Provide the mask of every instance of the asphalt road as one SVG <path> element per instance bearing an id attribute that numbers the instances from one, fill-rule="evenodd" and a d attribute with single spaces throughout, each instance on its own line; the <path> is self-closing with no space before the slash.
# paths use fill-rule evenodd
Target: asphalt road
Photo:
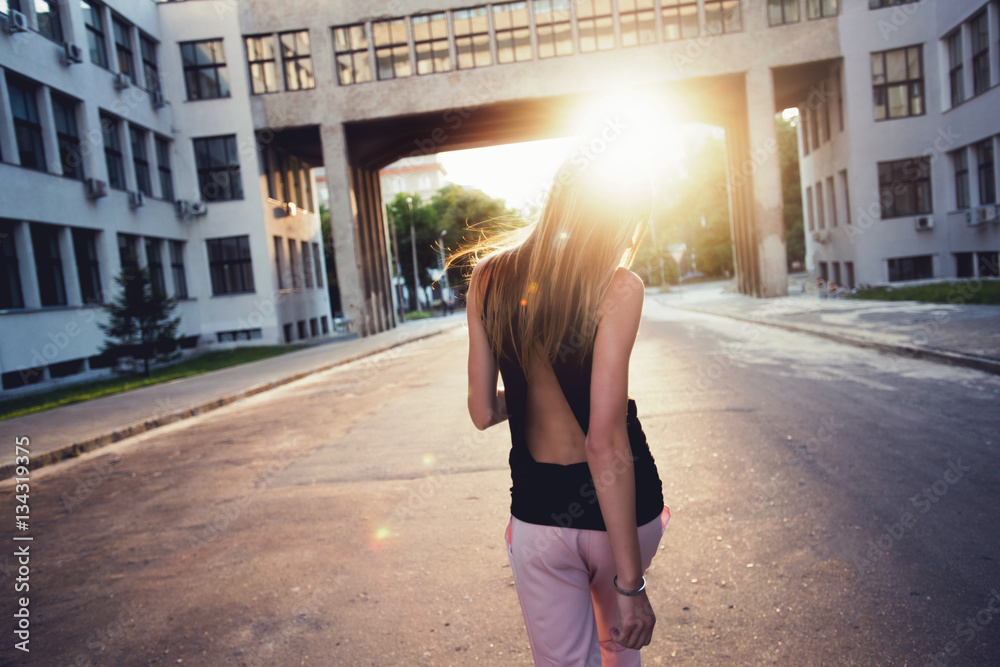
<path id="1" fill-rule="evenodd" d="M 31 474 L 30 655 L 14 650 L 11 620 L 0 639 L 0 664 L 74 665 L 530 665 L 530 654 L 503 545 L 509 498 L 507 425 L 478 433 L 465 412 L 466 333 L 462 328 L 328 371 Z M 812 337 L 669 308 L 650 296 L 633 358 L 630 389 L 659 468 L 673 516 L 649 574 L 649 591 L 659 622 L 643 661 L 649 665 L 992 665 L 1000 649 L 1000 613 L 998 430 L 1000 377 L 872 352 Z M 3 617 L 12 619 L 18 563 L 8 546 L 0 573 Z M 13 479 L 0 484 L 8 517 L 13 514 Z M 3 541 L 11 546 L 11 521 L 4 521 Z"/>

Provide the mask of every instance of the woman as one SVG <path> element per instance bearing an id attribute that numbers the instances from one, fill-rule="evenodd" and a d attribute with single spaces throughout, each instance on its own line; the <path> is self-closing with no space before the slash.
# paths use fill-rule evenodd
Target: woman
<path id="1" fill-rule="evenodd" d="M 650 643 L 655 617 L 645 590 L 644 573 L 654 555 L 668 519 L 657 471 L 627 389 L 629 357 L 638 329 L 644 294 L 643 281 L 628 270 L 652 213 L 650 180 L 630 174 L 610 155 L 579 152 L 560 168 L 538 221 L 500 239 L 488 239 L 454 257 L 469 255 L 475 260 L 466 298 L 470 339 L 468 411 L 480 430 L 509 419 L 511 438 L 512 514 L 505 534 L 509 558 L 536 665 L 640 665 L 639 649 Z M 499 372 L 504 388 L 496 387 Z"/>

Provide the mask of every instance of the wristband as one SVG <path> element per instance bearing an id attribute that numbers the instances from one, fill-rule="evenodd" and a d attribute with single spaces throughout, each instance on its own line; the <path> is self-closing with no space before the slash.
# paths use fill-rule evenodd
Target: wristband
<path id="1" fill-rule="evenodd" d="M 646 581 L 644 576 L 642 576 L 642 585 L 637 589 L 633 591 L 628 591 L 623 589 L 618 586 L 617 581 L 617 574 L 613 580 L 613 584 L 615 589 L 619 594 L 630 597 L 634 597 L 637 596 L 644 591 L 646 585 Z"/>

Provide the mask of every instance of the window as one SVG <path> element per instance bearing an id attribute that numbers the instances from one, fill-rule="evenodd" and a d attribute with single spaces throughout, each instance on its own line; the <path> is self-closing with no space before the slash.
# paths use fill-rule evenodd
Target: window
<path id="1" fill-rule="evenodd" d="M 174 290 L 174 297 L 178 299 L 184 299 L 188 298 L 188 294 L 184 263 L 184 241 L 171 240 L 170 243 L 170 248 L 171 266 Z"/>
<path id="2" fill-rule="evenodd" d="M 831 131 L 830 110 L 827 81 L 820 82 L 820 96 L 822 101 L 818 105 L 817 112 L 818 128 L 820 132 L 820 144 L 825 143 L 830 140 L 832 135 Z"/>
<path id="3" fill-rule="evenodd" d="M 805 156 L 810 154 L 810 140 L 809 117 L 808 109 L 802 109 L 799 114 L 799 118 L 801 127 L 801 138 L 802 154 Z"/>
<path id="4" fill-rule="evenodd" d="M 842 188 L 844 194 L 845 212 L 845 221 L 847 225 L 852 225 L 851 214 L 851 207 L 849 189 L 849 182 L 847 170 L 842 170 L 840 173 Z"/>
<path id="5" fill-rule="evenodd" d="M 972 46 L 973 94 L 978 96 L 990 88 L 989 35 L 988 13 L 984 10 L 971 20 Z"/>
<path id="6" fill-rule="evenodd" d="M 931 254 L 922 256 L 894 258 L 888 260 L 889 278 L 889 282 L 925 279 L 933 278 L 933 263 Z"/>
<path id="7" fill-rule="evenodd" d="M 313 281 L 312 264 L 309 245 L 308 241 L 301 241 L 301 254 L 303 266 L 303 272 L 305 280 L 305 286 L 308 290 L 313 288 Z"/>
<path id="8" fill-rule="evenodd" d="M 664 40 L 674 40 L 698 36 L 699 32 L 698 2 L 690 0 L 661 0 L 661 6 Z"/>
<path id="9" fill-rule="evenodd" d="M 869 0 L 870 9 L 875 9 L 911 3 L 919 1 L 920 0 Z"/>
<path id="10" fill-rule="evenodd" d="M 451 67 L 448 39 L 448 31 L 445 12 L 411 17 L 411 22 L 416 54 L 417 74 L 425 74 L 450 71 Z M 493 10 L 498 11 L 499 6 L 495 6 Z"/>
<path id="11" fill-rule="evenodd" d="M 372 81 L 368 49 L 368 41 L 363 24 L 334 28 L 334 40 L 338 81 L 340 85 L 348 85 Z"/>
<path id="12" fill-rule="evenodd" d="M 813 193 L 812 188 L 810 185 L 806 190 L 808 229 L 812 232 L 815 228 L 815 215 Z"/>
<path id="13" fill-rule="evenodd" d="M 221 331 L 217 332 L 217 342 L 234 342 L 242 340 L 252 340 L 262 338 L 262 328 L 249 329 L 226 331 Z"/>
<path id="14" fill-rule="evenodd" d="M 243 198 L 239 159 L 235 134 L 218 137 L 193 139 L 198 174 L 199 190 L 203 201 L 217 201 L 238 200 Z"/>
<path id="15" fill-rule="evenodd" d="M 810 106 L 808 113 L 810 117 L 809 121 L 809 125 L 811 129 L 811 137 L 812 147 L 814 150 L 820 148 L 820 135 L 819 130 L 820 126 L 819 117 L 819 113 L 816 106 Z"/>
<path id="16" fill-rule="evenodd" d="M 849 289 L 854 289 L 855 285 L 854 265 L 852 261 L 845 262 L 846 284 Z"/>
<path id="17" fill-rule="evenodd" d="M 459 69 L 465 69 L 486 66 L 492 64 L 492 56 L 490 52 L 488 14 L 485 6 L 453 11 L 453 26 L 457 56 L 457 65 Z"/>
<path id="18" fill-rule="evenodd" d="M 297 327 L 299 339 L 303 339 L 303 340 L 307 338 L 306 329 L 306 320 L 299 320 L 297 323 Z"/>
<path id="19" fill-rule="evenodd" d="M 321 326 L 323 335 L 327 335 L 329 332 L 329 324 L 327 316 L 323 315 L 321 318 Z"/>
<path id="20" fill-rule="evenodd" d="M 316 210 L 312 193 L 312 186 L 310 170 L 310 166 L 306 163 L 302 163 L 302 173 L 304 188 L 304 209 L 312 211 Z"/>
<path id="21" fill-rule="evenodd" d="M 249 244 L 249 237 L 245 235 L 206 240 L 207 245 L 210 273 L 213 295 L 219 295 L 254 291 L 254 283 L 252 271 L 252 263 Z"/>
<path id="22" fill-rule="evenodd" d="M 64 40 L 60 12 L 59 0 L 35 0 L 35 11 L 39 33 L 61 45 Z"/>
<path id="23" fill-rule="evenodd" d="M 139 267 L 137 246 L 138 238 L 133 235 L 118 233 L 119 258 L 122 273 L 127 277 L 138 275 Z"/>
<path id="24" fill-rule="evenodd" d="M 829 281 L 829 275 L 828 262 L 824 261 L 820 261 L 818 264 L 819 277 L 825 282 Z"/>
<path id="25" fill-rule="evenodd" d="M 84 177 L 80 147 L 79 133 L 76 118 L 77 101 L 54 93 L 52 93 L 52 104 L 62 169 L 62 175 L 80 180 Z"/>
<path id="26" fill-rule="evenodd" d="M 618 4 L 619 10 L 622 47 L 627 47 L 652 43 L 656 42 L 656 28 L 654 0 L 619 0 Z"/>
<path id="27" fill-rule="evenodd" d="M 961 278 L 970 278 L 975 277 L 974 260 L 974 253 L 970 252 L 963 252 L 959 253 L 955 253 L 956 269 L 956 277 Z"/>
<path id="28" fill-rule="evenodd" d="M 845 132 L 845 126 L 844 107 L 843 100 L 844 102 L 842 79 L 842 72 L 839 67 L 834 74 L 834 80 L 837 90 L 836 95 L 837 99 L 838 117 L 839 128 L 840 132 Z"/>
<path id="29" fill-rule="evenodd" d="M 905 216 L 932 213 L 932 205 L 930 175 L 930 157 L 922 157 L 899 161 L 878 163 L 880 201 L 883 219 Z"/>
<path id="30" fill-rule="evenodd" d="M 105 68 L 109 67 L 105 43 L 103 16 L 103 7 L 92 0 L 80 0 L 86 28 L 91 62 Z"/>
<path id="31" fill-rule="evenodd" d="M 768 0 L 768 5 L 769 25 L 774 26 L 799 22 L 799 0 Z"/>
<path id="32" fill-rule="evenodd" d="M 143 68 L 144 84 L 147 90 L 152 91 L 160 91 L 160 86 L 157 55 L 156 52 L 157 46 L 156 42 L 151 38 L 139 31 L 139 39 Z"/>
<path id="33" fill-rule="evenodd" d="M 13 309 L 19 309 L 24 307 L 14 232 L 14 225 L 5 221 L 0 221 L 0 310 Z"/>
<path id="34" fill-rule="evenodd" d="M 130 124 L 129 128 L 133 161 L 135 172 L 137 188 L 142 193 L 147 196 L 152 196 L 150 170 L 146 147 L 146 132 Z"/>
<path id="35" fill-rule="evenodd" d="M 957 209 L 966 209 L 970 207 L 970 188 L 968 158 L 967 148 L 963 148 L 956 151 L 952 154 L 955 176 L 956 203 Z"/>
<path id="36" fill-rule="evenodd" d="M 875 112 L 875 120 L 893 119 L 924 114 L 924 89 L 921 45 L 905 48 L 875 53 L 871 55 Z"/>
<path id="37" fill-rule="evenodd" d="M 318 318 L 311 318 L 309 322 L 310 330 L 311 337 L 317 337 L 319 334 Z"/>
<path id="38" fill-rule="evenodd" d="M 18 151 L 21 165 L 30 168 L 42 171 L 46 170 L 44 147 L 40 122 L 38 113 L 36 97 L 37 88 L 35 84 L 19 77 L 15 77 L 8 72 L 7 81 Z"/>
<path id="39" fill-rule="evenodd" d="M 184 76 L 188 100 L 199 100 L 226 97 L 230 96 L 228 74 L 222 40 L 215 40 L 181 43 L 181 48 Z"/>
<path id="40" fill-rule="evenodd" d="M 165 278 L 161 252 L 161 242 L 159 239 L 145 238 L 145 250 L 149 274 L 153 293 L 159 295 L 166 295 Z"/>
<path id="41" fill-rule="evenodd" d="M 137 78 L 135 72 L 130 37 L 131 25 L 118 16 L 113 16 L 112 21 L 116 52 L 119 72 L 127 74 L 132 81 L 136 82 Z"/>
<path id="42" fill-rule="evenodd" d="M 833 176 L 826 179 L 826 190 L 830 205 L 830 226 L 834 227 L 838 226 L 837 210 L 835 189 Z"/>
<path id="43" fill-rule="evenodd" d="M 274 49 L 274 39 L 272 35 L 246 37 L 245 41 L 251 84 L 251 94 L 265 94 L 279 91 L 276 60 Z"/>
<path id="44" fill-rule="evenodd" d="M 981 205 L 992 204 L 996 203 L 996 192 L 995 169 L 993 141 L 991 137 L 976 145 L 979 189 L 979 200 Z"/>
<path id="45" fill-rule="evenodd" d="M 615 46 L 613 9 L 611 0 L 576 0 L 576 12 L 580 52 L 583 53 L 613 49 Z"/>
<path id="46" fill-rule="evenodd" d="M 372 31 L 377 67 L 377 75 L 379 80 L 407 77 L 412 74 L 410 66 L 407 30 L 405 19 L 395 19 L 391 20 L 377 21 L 372 22 Z"/>
<path id="47" fill-rule="evenodd" d="M 59 242 L 60 228 L 52 225 L 34 223 L 30 226 L 41 302 L 41 306 L 61 306 L 67 303 Z"/>
<path id="48" fill-rule="evenodd" d="M 300 209 L 304 209 L 301 184 L 301 168 L 299 160 L 296 156 L 290 156 L 289 161 L 292 185 L 292 196 L 289 200 L 295 202 Z"/>
<path id="49" fill-rule="evenodd" d="M 311 89 L 315 88 L 315 82 L 311 57 L 309 30 L 302 30 L 293 32 L 279 33 L 279 39 L 281 44 L 285 75 L 285 84 L 286 90 L 291 91 Z"/>
<path id="50" fill-rule="evenodd" d="M 949 70 L 951 106 L 955 106 L 961 103 L 965 99 L 964 88 L 964 79 L 963 56 L 962 35 L 961 30 L 956 30 L 947 40 L 949 59 Z"/>
<path id="51" fill-rule="evenodd" d="M 105 114 L 100 115 L 109 185 L 114 188 L 121 189 L 126 188 L 122 150 L 119 134 L 119 121 L 113 117 Z"/>
<path id="52" fill-rule="evenodd" d="M 532 54 L 529 17 L 527 7 L 527 2 L 509 2 L 493 5 L 493 15 L 498 62 L 502 64 L 531 60 Z"/>
<path id="53" fill-rule="evenodd" d="M 172 173 L 170 163 L 170 147 L 169 140 L 159 137 L 155 137 L 155 145 L 157 157 L 158 170 L 161 190 L 161 197 L 167 201 L 174 201 L 174 194 L 172 184 Z"/>
<path id="54" fill-rule="evenodd" d="M 286 289 L 286 283 L 282 259 L 283 250 L 282 239 L 280 236 L 274 236 L 273 238 L 275 265 L 279 290 Z"/>
<path id="55" fill-rule="evenodd" d="M 706 0 L 705 4 L 706 18 L 706 30 L 708 34 L 715 35 L 742 31 L 741 0 Z"/>
<path id="56" fill-rule="evenodd" d="M 319 245 L 318 243 L 313 243 L 312 246 L 313 260 L 313 264 L 315 272 L 316 282 L 316 286 L 320 288 L 324 287 L 323 276 L 323 265 L 321 259 Z"/>
<path id="57" fill-rule="evenodd" d="M 835 16 L 839 13 L 839 0 L 806 0 L 807 4 L 807 17 L 809 20 Z"/>
<path id="58" fill-rule="evenodd" d="M 288 238 L 288 251 L 290 271 L 292 280 L 292 289 L 299 290 L 302 284 L 301 275 L 299 271 L 298 244 L 294 239 Z"/>
<path id="59" fill-rule="evenodd" d="M 533 0 L 532 8 L 534 13 L 538 46 L 538 57 L 542 58 L 569 55 L 574 52 L 572 40 L 571 15 L 570 11 L 569 0 Z"/>
<path id="60" fill-rule="evenodd" d="M 818 227 L 820 229 L 825 229 L 826 225 L 825 207 L 824 200 L 823 186 L 821 182 L 817 182 L 815 186 L 816 196 L 816 207 Z"/>
<path id="61" fill-rule="evenodd" d="M 996 252 L 979 252 L 977 255 L 978 275 L 981 277 L 1000 277 L 1000 265 L 998 265 L 998 259 L 1000 259 L 1000 253 Z"/>
<path id="62" fill-rule="evenodd" d="M 76 274 L 80 281 L 80 295 L 85 303 L 101 303 L 101 267 L 97 259 L 97 233 L 88 229 L 73 229 L 73 253 L 76 257 Z"/>
<path id="63" fill-rule="evenodd" d="M 839 262 L 835 261 L 831 263 L 833 273 L 832 274 L 832 283 L 835 285 L 841 285 L 841 267 Z"/>
<path id="64" fill-rule="evenodd" d="M 292 342 L 293 338 L 293 330 L 291 322 L 283 325 L 284 342 L 288 343 Z"/>

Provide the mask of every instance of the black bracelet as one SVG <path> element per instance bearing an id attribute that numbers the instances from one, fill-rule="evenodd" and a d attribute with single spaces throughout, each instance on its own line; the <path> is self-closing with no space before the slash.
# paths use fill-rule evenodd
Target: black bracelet
<path id="1" fill-rule="evenodd" d="M 623 589 L 618 586 L 617 581 L 617 574 L 613 580 L 614 587 L 619 594 L 630 597 L 634 597 L 637 596 L 644 591 L 646 585 L 646 581 L 644 576 L 642 576 L 642 585 L 637 589 L 633 591 L 628 591 Z"/>

